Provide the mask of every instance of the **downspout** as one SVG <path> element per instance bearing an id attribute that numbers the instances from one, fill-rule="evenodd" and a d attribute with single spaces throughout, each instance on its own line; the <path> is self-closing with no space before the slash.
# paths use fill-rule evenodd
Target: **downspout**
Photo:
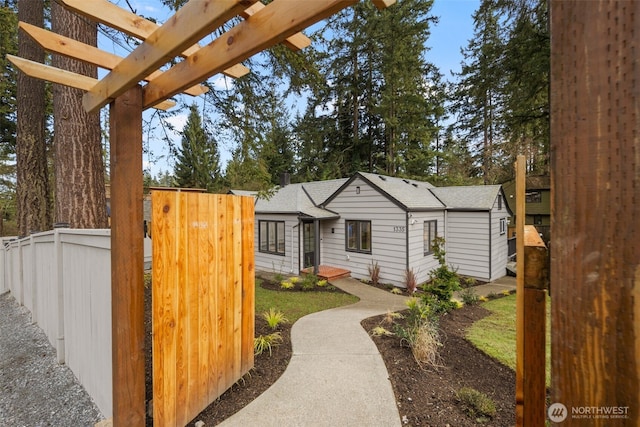
<path id="1" fill-rule="evenodd" d="M 409 234 L 410 218 L 412 214 L 407 211 L 406 214 L 406 220 L 405 231 L 406 229 L 405 238 L 405 265 L 406 263 L 405 271 L 409 271 L 410 266 L 410 262 L 409 257 L 410 259 L 409 248 Z"/>
<path id="2" fill-rule="evenodd" d="M 314 265 L 314 275 L 318 275 L 319 271 L 320 257 L 320 222 L 318 219 L 314 219 L 315 244 Z"/>
<path id="3" fill-rule="evenodd" d="M 293 274 L 295 270 L 294 265 L 294 229 L 300 226 L 300 218 L 298 222 L 296 225 L 295 225 L 291 227 L 291 264 L 290 273 Z M 298 233 L 298 245 L 299 243 L 300 237 Z M 299 259 L 300 258 L 298 254 L 298 261 Z"/>
<path id="4" fill-rule="evenodd" d="M 489 216 L 488 214 L 489 220 L 489 276 L 488 281 L 491 281 L 492 275 L 492 260 L 493 256 L 492 249 L 492 212 L 493 211 L 489 210 Z"/>
<path id="5" fill-rule="evenodd" d="M 448 247 L 448 211 L 445 207 L 444 214 L 444 228 L 443 237 L 445 240 L 445 249 L 444 247 L 445 253 L 445 258 L 448 251 L 447 245 Z"/>

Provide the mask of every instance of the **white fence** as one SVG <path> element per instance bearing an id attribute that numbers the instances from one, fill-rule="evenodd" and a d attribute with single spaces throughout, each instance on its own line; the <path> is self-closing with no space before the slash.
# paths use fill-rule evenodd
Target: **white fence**
<path id="1" fill-rule="evenodd" d="M 110 229 L 83 230 L 71 229 L 57 229 L 20 239 L 3 238 L 0 254 L 0 294 L 10 291 L 14 298 L 30 310 L 33 322 L 41 327 L 56 350 L 59 362 L 67 364 L 107 418 L 112 417 L 112 370 Z M 145 265 L 150 263 L 150 240 L 145 238 Z"/>

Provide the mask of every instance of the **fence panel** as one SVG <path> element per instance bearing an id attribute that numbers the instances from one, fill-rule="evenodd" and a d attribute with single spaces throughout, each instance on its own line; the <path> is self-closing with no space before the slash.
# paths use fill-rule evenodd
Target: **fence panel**
<path id="1" fill-rule="evenodd" d="M 152 192 L 153 294 L 153 368 L 154 424 L 164 426 L 185 425 L 253 367 L 254 309 L 254 220 L 253 199 L 249 197 L 165 191 Z"/>
<path id="2" fill-rule="evenodd" d="M 84 230 L 68 230 L 62 232 L 60 238 L 62 249 L 62 268 L 64 272 L 64 338 L 66 362 L 105 415 L 110 416 L 112 412 L 112 360 L 111 315 L 110 230 L 92 230 L 91 235 Z"/>

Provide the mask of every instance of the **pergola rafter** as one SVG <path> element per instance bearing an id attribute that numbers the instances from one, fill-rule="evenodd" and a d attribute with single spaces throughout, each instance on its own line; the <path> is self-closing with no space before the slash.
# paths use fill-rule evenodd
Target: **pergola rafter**
<path id="1" fill-rule="evenodd" d="M 124 58 L 20 22 L 20 28 L 46 50 L 92 64 L 111 71 L 100 80 L 8 55 L 7 59 L 28 76 L 85 90 L 83 102 L 87 112 L 97 112 L 103 105 L 110 104 L 111 198 L 111 262 L 113 402 L 113 425 L 134 426 L 145 425 L 144 318 L 142 171 L 142 111 L 147 108 L 168 108 L 175 103 L 167 98 L 182 92 L 194 95 L 204 93 L 203 81 L 218 73 L 239 77 L 250 71 L 239 62 L 281 42 L 296 51 L 309 45 L 311 41 L 299 31 L 353 4 L 359 0 L 275 0 L 266 5 L 254 0 L 191 0 L 161 26 L 120 8 L 105 0 L 58 0 L 68 8 L 89 18 L 142 40 L 142 44 Z M 223 26 L 230 25 L 230 29 L 203 48 L 197 43 Z M 372 0 L 379 10 L 393 4 L 396 0 Z M 164 71 L 158 70 L 179 56 L 186 58 Z M 237 17 L 245 18 L 233 26 L 229 21 Z"/>

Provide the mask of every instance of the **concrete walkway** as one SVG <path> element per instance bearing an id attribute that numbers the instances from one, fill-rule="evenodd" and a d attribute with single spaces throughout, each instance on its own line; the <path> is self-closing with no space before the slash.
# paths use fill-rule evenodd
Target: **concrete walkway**
<path id="1" fill-rule="evenodd" d="M 405 298 L 361 283 L 355 279 L 346 278 L 332 281 L 333 285 L 360 298 L 358 303 L 311 314 L 300 319 L 293 325 L 291 335 L 293 354 L 290 363 L 280 379 L 261 395 L 243 409 L 219 425 L 225 426 L 244 426 L 253 425 L 286 427 L 313 426 L 400 426 L 401 423 L 392 388 L 384 362 L 375 345 L 360 324 L 363 319 L 391 311 L 406 309 Z"/>

